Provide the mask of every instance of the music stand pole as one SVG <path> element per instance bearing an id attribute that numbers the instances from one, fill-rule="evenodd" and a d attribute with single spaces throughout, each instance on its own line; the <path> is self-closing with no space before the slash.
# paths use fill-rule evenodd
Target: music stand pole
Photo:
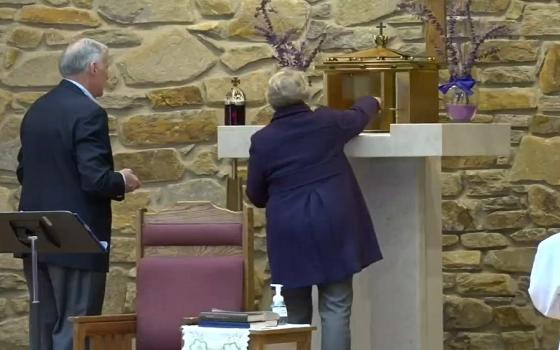
<path id="1" fill-rule="evenodd" d="M 31 243 L 32 276 L 31 289 L 32 290 L 31 315 L 31 329 L 33 342 L 36 346 L 37 350 L 41 350 L 40 336 L 41 334 L 38 322 L 39 320 L 39 313 L 40 303 L 38 295 L 39 294 L 38 271 L 38 267 L 37 250 L 36 243 L 38 239 L 38 235 L 28 236 Z"/>

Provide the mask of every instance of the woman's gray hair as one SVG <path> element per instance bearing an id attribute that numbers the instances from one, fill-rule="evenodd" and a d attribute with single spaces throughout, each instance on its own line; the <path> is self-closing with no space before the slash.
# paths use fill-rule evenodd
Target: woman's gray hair
<path id="1" fill-rule="evenodd" d="M 88 66 L 92 63 L 104 58 L 108 53 L 108 47 L 101 43 L 92 39 L 84 38 L 69 45 L 63 53 L 59 63 L 59 71 L 64 78 L 85 72 Z"/>
<path id="2" fill-rule="evenodd" d="M 267 93 L 268 102 L 274 109 L 304 102 L 309 98 L 309 91 L 308 82 L 303 72 L 294 69 L 284 68 L 275 74 L 269 79 Z"/>

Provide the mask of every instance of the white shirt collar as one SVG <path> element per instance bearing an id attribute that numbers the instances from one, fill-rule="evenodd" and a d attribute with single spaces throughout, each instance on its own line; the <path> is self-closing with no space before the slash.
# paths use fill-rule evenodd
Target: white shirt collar
<path id="1" fill-rule="evenodd" d="M 93 96 L 84 86 L 77 82 L 70 79 L 65 78 L 63 79 L 72 83 L 76 86 L 88 97 L 94 101 L 97 102 L 95 98 Z"/>

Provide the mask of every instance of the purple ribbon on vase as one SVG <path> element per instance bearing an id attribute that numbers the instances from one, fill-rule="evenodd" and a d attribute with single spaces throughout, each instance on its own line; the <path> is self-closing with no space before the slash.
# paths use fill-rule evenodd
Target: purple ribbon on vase
<path id="1" fill-rule="evenodd" d="M 476 82 L 470 75 L 462 78 L 452 77 L 447 83 L 439 85 L 439 90 L 445 95 L 452 86 L 456 86 L 463 91 L 468 95 L 474 95 L 472 90 Z"/>

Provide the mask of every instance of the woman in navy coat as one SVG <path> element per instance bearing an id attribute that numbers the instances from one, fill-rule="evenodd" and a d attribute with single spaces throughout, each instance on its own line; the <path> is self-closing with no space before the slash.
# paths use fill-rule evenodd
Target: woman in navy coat
<path id="1" fill-rule="evenodd" d="M 371 96 L 361 97 L 349 110 L 337 110 L 323 107 L 313 111 L 304 102 L 309 96 L 307 80 L 302 72 L 285 68 L 270 78 L 267 94 L 268 101 L 275 111 L 271 123 L 253 135 L 251 141 L 247 188 L 247 195 L 256 207 L 266 207 L 267 229 L 267 245 L 272 281 L 283 285 L 289 323 L 311 323 L 312 314 L 311 287 L 317 284 L 319 293 L 319 311 L 322 321 L 322 350 L 350 350 L 350 316 L 352 301 L 352 276 L 370 264 L 382 258 L 368 210 L 356 179 L 344 152 L 345 144 L 362 131 L 371 118 L 375 117 L 379 109 L 379 100 Z"/>

